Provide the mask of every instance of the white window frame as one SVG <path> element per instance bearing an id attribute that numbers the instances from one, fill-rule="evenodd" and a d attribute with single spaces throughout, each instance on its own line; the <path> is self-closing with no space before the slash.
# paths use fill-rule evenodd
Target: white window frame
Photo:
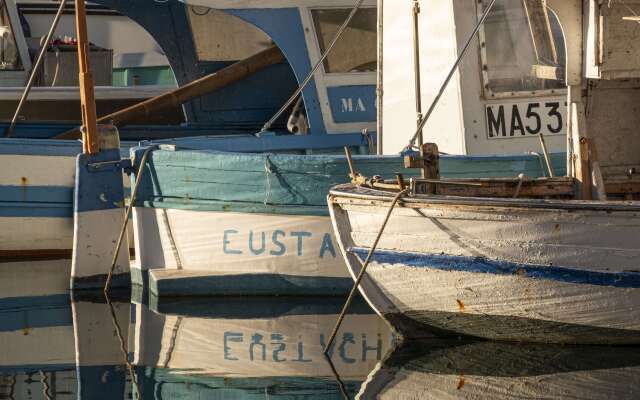
<path id="1" fill-rule="evenodd" d="M 479 38 L 479 48 L 481 65 L 482 81 L 482 88 L 484 99 L 490 101 L 490 100 L 510 98 L 514 98 L 549 97 L 553 97 L 562 96 L 567 94 L 567 88 L 526 91 L 498 92 L 494 92 L 490 89 L 489 80 L 487 59 L 486 46 L 486 37 L 483 23 L 478 32 Z M 484 11 L 484 6 L 482 1 L 477 1 L 477 18 L 480 19 Z"/>
<path id="2" fill-rule="evenodd" d="M 328 92 L 329 87 L 343 86 L 376 85 L 377 81 L 377 72 L 327 73 L 323 62 L 314 75 L 317 91 L 318 99 L 319 99 L 326 132 L 329 134 L 335 134 L 359 132 L 365 129 L 374 130 L 376 125 L 375 121 L 369 122 L 360 122 L 338 123 L 334 120 L 329 101 Z M 307 46 L 312 67 L 320 60 L 322 53 L 311 10 L 344 9 L 350 10 L 353 4 L 336 4 L 332 5 L 307 7 L 300 7 L 301 19 L 305 33 Z M 376 8 L 376 0 L 366 0 L 360 8 Z"/>

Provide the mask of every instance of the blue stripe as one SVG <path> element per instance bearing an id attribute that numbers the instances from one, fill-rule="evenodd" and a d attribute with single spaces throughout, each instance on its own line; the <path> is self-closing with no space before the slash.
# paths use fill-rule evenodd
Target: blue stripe
<path id="1" fill-rule="evenodd" d="M 600 286 L 609 286 L 621 288 L 640 288 L 640 272 L 596 272 L 563 267 L 515 263 L 511 262 L 491 260 L 479 257 L 473 257 L 427 254 L 381 250 L 376 250 L 373 259 L 376 263 L 395 264 L 402 264 L 409 267 L 426 268 L 448 271 L 459 271 L 500 275 L 515 275 L 529 278 L 550 280 L 568 283 L 585 284 Z M 362 259 L 366 258 L 369 248 L 351 248 L 347 250 L 357 255 Z"/>
<path id="2" fill-rule="evenodd" d="M 71 206 L 73 195 L 73 186 L 42 186 L 20 185 L 0 185 L 0 202 L 35 202 L 58 203 L 66 203 Z"/>
<path id="3" fill-rule="evenodd" d="M 76 371 L 76 363 L 70 364 L 28 364 L 13 366 L 0 366 L 0 375 L 11 375 L 15 374 L 24 373 L 45 372 L 53 372 L 72 371 Z"/>
<path id="4" fill-rule="evenodd" d="M 79 141 L 71 140 L 35 139 L 12 139 L 2 138 L 0 141 L 0 155 L 22 155 L 45 156 L 51 156 L 74 157 L 82 152 L 82 146 Z M 136 144 L 134 143 L 121 143 L 121 149 L 120 153 L 122 157 L 127 157 L 129 152 L 129 148 Z"/>
<path id="5" fill-rule="evenodd" d="M 69 294 L 61 294 L 59 295 L 37 296 L 9 298 L 0 299 L 0 332 L 5 332 L 16 331 L 25 329 L 68 326 L 71 327 L 73 324 Z"/>
<path id="6" fill-rule="evenodd" d="M 67 203 L 45 203 L 23 202 L 0 202 L 0 217 L 43 217 L 62 218 L 73 218 L 73 208 L 71 202 Z"/>
<path id="7" fill-rule="evenodd" d="M 351 278 L 292 275 L 264 273 L 228 275 L 202 275 L 194 277 L 188 273 L 184 274 L 175 273 L 168 277 L 156 277 L 154 273 L 149 273 L 149 288 L 151 293 L 159 297 L 170 296 L 246 296 L 276 295 L 287 296 L 338 296 L 347 295 L 353 284 Z"/>

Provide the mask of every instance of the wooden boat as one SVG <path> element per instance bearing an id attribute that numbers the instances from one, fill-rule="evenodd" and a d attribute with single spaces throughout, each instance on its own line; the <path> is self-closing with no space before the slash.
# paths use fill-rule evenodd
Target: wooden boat
<path id="1" fill-rule="evenodd" d="M 96 69 L 96 95 L 99 113 L 104 115 L 163 93 L 175 87 L 175 81 L 159 79 L 163 75 L 172 75 L 167 59 L 158 52 L 158 48 L 153 39 L 139 24 L 103 6 L 91 5 L 89 19 L 97 25 L 92 30 L 93 49 L 91 58 Z M 50 46 L 38 71 L 34 86 L 19 116 L 19 122 L 40 122 L 48 127 L 49 133 L 61 132 L 80 119 L 80 101 L 77 76 L 77 54 L 73 45 L 64 44 L 64 37 L 75 37 L 75 27 L 73 23 L 73 4 L 69 2 L 55 32 L 55 44 Z M 2 131 L 9 125 L 4 123 L 12 120 L 30 73 L 35 67 L 36 58 L 42 41 L 46 35 L 59 5 L 28 0 L 22 1 L 7 0 L 0 8 L 3 16 L 0 23 L 3 27 L 3 50 L 0 59 L 0 119 Z M 180 123 L 183 119 L 178 109 L 154 121 L 159 124 Z M 119 78 L 128 73 L 133 73 L 148 79 L 139 79 L 135 82 Z M 29 135 L 29 129 L 21 123 L 15 133 L 16 137 Z"/>
<path id="2" fill-rule="evenodd" d="M 408 343 L 396 349 L 382 361 L 370 375 L 355 399 L 386 399 L 409 398 L 432 399 L 555 399 L 578 398 L 587 400 L 606 399 L 636 399 L 640 390 L 639 372 L 640 364 L 637 348 L 601 346 L 568 346 L 543 344 L 514 344 L 494 342 L 433 339 Z"/>
<path id="3" fill-rule="evenodd" d="M 610 59 L 599 65 L 570 56 L 598 48 L 609 49 L 611 58 L 619 55 L 612 46 L 633 41 L 637 32 L 628 33 L 622 5 L 599 6 L 592 2 L 589 9 L 607 24 L 602 36 L 585 38 L 567 41 L 569 89 L 567 120 L 571 120 L 568 178 L 485 180 L 439 180 L 437 146 L 425 144 L 423 158 L 406 160 L 423 168 L 426 178 L 395 183 L 375 182 L 334 187 L 328 199 L 337 239 L 353 277 L 358 275 L 369 252 L 372 260 L 359 288 L 370 304 L 402 334 L 411 338 L 435 331 L 500 340 L 592 344 L 640 344 L 640 327 L 637 316 L 640 299 L 640 275 L 637 262 L 640 251 L 640 182 L 636 171 L 639 164 L 637 117 L 632 108 L 636 95 L 628 81 L 619 78 L 640 75 L 640 68 Z M 566 32 L 576 32 L 581 22 L 590 27 L 594 20 L 582 16 L 577 3 L 548 1 L 548 5 L 558 16 Z M 532 25 L 551 11 L 534 1 L 527 13 Z M 391 217 L 376 246 L 374 240 L 388 211 Z M 532 37 L 539 45 L 549 38 L 543 32 Z M 401 200 L 392 208 L 393 198 Z"/>
<path id="4" fill-rule="evenodd" d="M 160 142 L 174 145 L 151 151 L 146 172 L 136 177 L 142 187 L 134 209 L 137 261 L 132 267 L 134 283 L 148 282 L 153 292 L 164 295 L 221 294 L 339 294 L 348 291 L 350 279 L 335 248 L 324 198 L 331 184 L 346 181 L 348 167 L 344 157 L 338 156 L 345 145 L 359 154 L 371 154 L 376 140 L 376 91 L 375 16 L 374 1 L 365 1 L 345 35 L 313 76 L 315 88 L 307 85 L 301 93 L 309 125 L 307 136 L 260 135 L 227 142 L 209 137 Z M 344 1 L 293 6 L 291 1 L 250 1 L 243 10 L 226 1 L 196 0 L 187 2 L 190 6 L 206 7 L 214 13 L 232 15 L 266 32 L 287 57 L 298 82 L 302 83 L 331 41 L 332 35 L 349 14 L 353 5 Z M 470 122 L 483 104 L 466 101 L 470 92 L 447 102 L 448 109 L 465 111 L 458 116 L 468 130 L 443 151 L 464 155 L 442 157 L 443 175 L 453 178 L 514 176 L 523 173 L 533 177 L 544 176 L 546 168 L 541 163 L 541 156 L 523 153 L 539 149 L 540 145 L 536 137 L 514 138 L 509 145 L 498 146 L 499 141 L 489 141 L 481 146 L 464 146 L 478 136 L 477 142 L 486 141 L 478 124 Z M 409 175 L 391 142 L 387 143 L 389 157 L 355 157 L 362 168 L 376 174 L 403 172 Z M 566 87 L 554 93 L 544 92 L 525 95 L 522 101 L 554 103 Z M 564 123 L 544 120 L 562 127 L 549 140 L 552 152 L 564 152 Z M 387 71 L 404 71 L 407 64 L 402 57 L 388 57 Z M 406 101 L 411 89 L 403 82 L 403 99 L 388 97 L 390 104 Z M 148 146 L 132 149 L 135 160 L 141 160 Z M 447 27 L 437 32 L 452 41 L 456 33 Z M 363 141 L 362 128 L 372 132 L 370 144 Z M 389 92 L 398 94 L 397 82 L 389 80 Z M 311 34 L 292 37 L 290 33 L 294 28 Z M 508 103 L 492 101 L 491 107 L 511 107 Z M 395 106 L 384 104 L 390 119 Z M 435 16 L 445 17 L 446 13 L 439 5 Z M 556 171 L 564 170 L 564 162 L 555 163 Z M 428 62 L 423 67 L 433 73 L 433 65 Z M 285 21 L 276 28 L 273 19 Z M 470 69 L 464 79 L 475 75 Z M 270 147 L 263 146 L 260 141 L 268 142 Z M 298 11 L 291 15 L 292 6 Z"/>
<path id="5" fill-rule="evenodd" d="M 75 173 L 75 157 L 83 150 L 78 140 L 50 140 L 50 138 L 77 126 L 72 123 L 35 122 L 31 120 L 17 125 L 12 138 L 0 138 L 0 162 L 10 166 L 0 178 L 0 230 L 4 232 L 0 238 L 0 259 L 71 257 L 73 242 L 73 200 Z M 300 138 L 294 135 L 283 135 L 275 140 L 268 135 L 260 139 L 247 135 L 247 131 L 256 132 L 284 101 L 296 84 L 289 63 L 279 61 L 243 80 L 185 104 L 182 117 L 188 122 L 183 125 L 148 125 L 156 121 L 147 117 L 129 124 L 148 124 L 120 126 L 119 135 L 123 141 L 120 159 L 126 159 L 132 141 L 208 135 L 214 135 L 215 145 L 240 151 L 280 150 L 284 141 L 287 148 L 300 146 L 289 143 Z M 166 54 L 181 88 L 269 46 L 264 40 L 265 35 L 255 29 L 244 29 L 248 24 L 237 18 L 218 21 L 213 29 L 207 16 L 201 16 L 203 21 L 195 23 L 196 13 L 177 2 L 137 2 L 133 4 L 113 4 L 104 0 L 103 5 L 114 7 L 150 33 Z M 215 28 L 225 32 L 231 29 L 237 29 L 236 42 L 211 43 L 207 38 L 218 37 Z M 347 138 L 337 138 L 332 145 L 339 147 L 345 144 L 366 145 L 368 140 L 360 135 Z M 102 88 L 95 87 L 99 117 L 111 109 L 101 109 Z M 151 94 L 143 85 L 135 88 L 136 102 Z M 257 87 L 270 92 L 270 96 L 252 96 Z M 47 100 L 55 100 L 53 93 L 63 89 L 47 88 Z M 164 107 L 153 115 L 165 116 L 172 113 Z M 194 43 L 191 22 L 199 28 L 194 34 L 200 39 Z M 274 129 L 279 132 L 285 130 L 279 120 Z M 12 19 L 16 10 L 13 1 L 2 6 L 12 6 Z M 28 71 L 20 71 L 20 78 L 16 80 L 22 82 Z M 309 148 L 324 146 L 321 139 Z M 80 98 L 76 87 L 74 96 Z M 130 92 L 135 89 L 119 88 Z M 16 71 L 0 71 L 0 74 Z M 58 107 L 67 107 L 58 102 Z"/>
<path id="6" fill-rule="evenodd" d="M 309 295 L 338 295 L 347 293 L 352 284 L 336 243 L 326 205 L 326 194 L 332 186 L 347 181 L 348 163 L 344 156 L 275 154 L 249 154 L 165 149 L 153 151 L 144 174 L 135 177 L 141 182 L 134 209 L 134 230 L 136 259 L 132 267 L 132 282 L 148 286 L 157 295 Z M 539 163 L 535 156 L 466 157 L 443 157 L 443 174 L 450 177 L 499 176 L 515 166 L 521 167 L 525 173 L 535 176 L 540 174 Z M 405 169 L 400 157 L 353 156 L 363 172 L 392 174 Z M 144 149 L 135 150 L 134 158 L 140 160 Z"/>

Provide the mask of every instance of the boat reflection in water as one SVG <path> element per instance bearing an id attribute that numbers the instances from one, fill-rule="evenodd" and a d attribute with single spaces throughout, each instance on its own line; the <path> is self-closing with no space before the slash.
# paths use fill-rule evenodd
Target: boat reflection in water
<path id="1" fill-rule="evenodd" d="M 454 340 L 448 339 L 410 342 L 396 349 L 374 370 L 356 398 L 363 399 L 574 399 L 640 399 L 640 348 L 633 347 L 571 346 L 536 344 L 526 344 Z"/>
<path id="2" fill-rule="evenodd" d="M 392 346 L 394 339 L 386 324 L 362 300 L 355 303 L 345 321 L 331 352 L 333 364 L 321 353 L 344 302 L 343 298 L 231 298 L 164 300 L 129 302 L 129 293 L 113 296 L 108 303 L 101 292 L 67 292 L 68 278 L 60 276 L 59 271 L 68 267 L 69 261 L 0 264 L 0 399 L 175 399 L 207 398 L 276 399 L 332 399 L 353 398 L 372 369 L 377 365 Z"/>
<path id="3" fill-rule="evenodd" d="M 269 298 L 148 299 L 137 292 L 131 304 L 129 293 L 115 294 L 107 301 L 101 292 L 67 292 L 68 280 L 57 273 L 62 269 L 69 271 L 68 260 L 0 264 L 0 399 L 110 399 L 297 399 L 508 399 L 566 399 L 623 399 L 640 398 L 640 349 L 631 347 L 528 345 L 438 339 L 404 344 L 392 351 L 396 341 L 386 324 L 360 299 L 353 303 L 331 350 L 331 364 L 322 353 L 345 299 L 339 297 Z"/>
<path id="4" fill-rule="evenodd" d="M 253 398 L 288 399 L 292 398 L 343 399 L 345 394 L 353 398 L 370 372 L 392 346 L 393 336 L 386 324 L 362 300 L 352 307 L 331 349 L 332 365 L 323 354 L 323 350 L 344 302 L 342 298 L 289 298 L 228 298 L 193 300 L 177 300 L 156 304 L 152 298 L 151 312 L 145 305 L 138 305 L 136 315 L 139 322 L 136 327 L 135 364 L 146 367 L 138 369 L 140 387 L 144 396 L 153 392 L 161 398 L 174 398 L 179 395 L 191 398 Z"/>
<path id="5" fill-rule="evenodd" d="M 121 347 L 120 336 L 126 341 L 130 329 L 131 307 L 128 298 L 108 305 L 101 293 L 79 297 L 68 293 L 70 260 L 0 263 L 0 399 L 120 399 L 131 398 L 131 386 L 126 367 L 126 358 Z M 121 331 L 118 336 L 114 319 Z M 59 273 L 66 270 L 67 274 Z"/>

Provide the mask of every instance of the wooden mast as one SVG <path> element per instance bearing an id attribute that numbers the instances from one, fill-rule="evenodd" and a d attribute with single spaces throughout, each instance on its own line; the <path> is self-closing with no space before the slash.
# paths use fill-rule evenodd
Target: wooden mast
<path id="1" fill-rule="evenodd" d="M 97 126 L 97 117 L 94 92 L 94 81 L 90 70 L 89 57 L 89 45 L 87 29 L 85 6 L 84 0 L 75 0 L 75 6 L 79 73 L 79 80 L 81 107 L 83 126 L 83 152 L 86 154 L 94 154 L 100 152 L 100 145 Z"/>

